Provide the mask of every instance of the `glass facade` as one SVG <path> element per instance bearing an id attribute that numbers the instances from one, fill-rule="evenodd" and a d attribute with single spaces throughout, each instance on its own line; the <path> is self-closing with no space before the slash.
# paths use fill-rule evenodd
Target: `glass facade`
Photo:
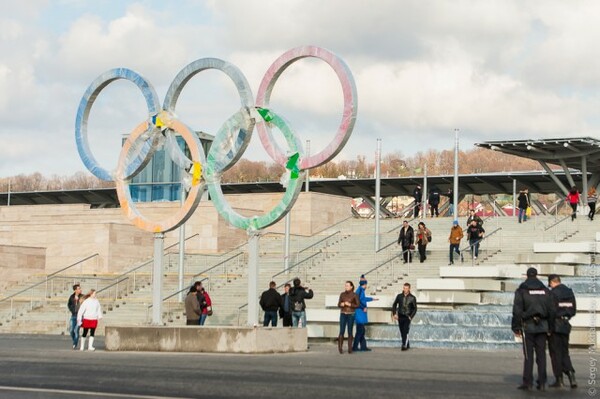
<path id="1" fill-rule="evenodd" d="M 134 202 L 151 202 L 180 201 L 181 195 L 181 185 L 182 169 L 173 162 L 163 148 L 155 152 L 152 158 L 143 170 L 132 179 L 129 186 L 131 197 Z M 212 142 L 212 137 L 206 134 L 198 133 L 200 140 L 205 151 L 207 153 Z M 181 136 L 176 136 L 177 144 L 188 157 L 190 157 L 187 145 Z"/>

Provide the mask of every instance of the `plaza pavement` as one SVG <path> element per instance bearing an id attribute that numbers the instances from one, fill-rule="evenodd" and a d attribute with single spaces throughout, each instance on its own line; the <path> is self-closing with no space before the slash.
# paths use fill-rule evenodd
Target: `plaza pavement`
<path id="1" fill-rule="evenodd" d="M 589 397 L 590 354 L 584 349 L 573 350 L 572 356 L 580 385 L 578 389 L 549 389 L 544 393 L 519 391 L 515 389 L 520 382 L 523 355 L 518 351 L 505 351 L 495 352 L 414 348 L 406 352 L 389 348 L 376 348 L 371 352 L 339 355 L 333 343 L 311 343 L 309 351 L 304 353 L 260 355 L 240 355 L 173 353 L 108 352 L 103 350 L 102 338 L 96 339 L 96 352 L 72 351 L 69 337 L 63 336 L 36 335 L 0 335 L 0 399 L 40 398 L 279 398 L 288 397 L 313 399 L 326 398 L 522 398 L 529 397 L 564 398 Z M 551 375 L 550 363 L 547 371 Z"/>

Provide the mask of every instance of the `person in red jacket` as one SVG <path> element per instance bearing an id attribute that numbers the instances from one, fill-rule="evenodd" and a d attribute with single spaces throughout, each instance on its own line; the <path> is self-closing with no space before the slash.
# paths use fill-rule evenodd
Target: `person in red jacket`
<path id="1" fill-rule="evenodd" d="M 570 191 L 566 198 L 566 199 L 569 203 L 572 209 L 572 213 L 571 218 L 573 222 L 576 217 L 577 205 L 578 205 L 580 198 L 580 194 L 576 186 L 573 186 Z"/>
<path id="2" fill-rule="evenodd" d="M 199 280 L 195 285 L 197 289 L 197 297 L 200 304 L 201 314 L 199 320 L 199 325 L 204 325 L 205 321 L 208 316 L 212 315 L 212 302 L 210 297 Z"/>

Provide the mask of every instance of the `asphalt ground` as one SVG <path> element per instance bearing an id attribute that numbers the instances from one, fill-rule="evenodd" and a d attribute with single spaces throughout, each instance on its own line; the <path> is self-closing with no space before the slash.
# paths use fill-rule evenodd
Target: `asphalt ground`
<path id="1" fill-rule="evenodd" d="M 599 382 L 591 362 L 599 357 L 584 349 L 572 350 L 572 359 L 577 373 L 579 388 L 548 389 L 544 392 L 522 392 L 515 388 L 521 383 L 522 357 L 521 351 L 501 351 L 497 352 L 465 350 L 419 349 L 415 348 L 405 352 L 391 348 L 375 348 L 371 351 L 339 355 L 335 344 L 327 343 L 311 344 L 308 353 L 254 355 L 150 352 L 104 352 L 102 337 L 96 338 L 96 352 L 72 350 L 69 337 L 63 336 L 25 335 L 0 335 L 0 399 L 45 398 L 274 398 L 289 397 L 315 399 L 324 398 L 522 398 L 536 397 L 559 398 L 600 397 L 594 390 Z M 548 357 L 548 375 L 552 375 Z M 594 376 L 595 386 L 588 380 Z"/>

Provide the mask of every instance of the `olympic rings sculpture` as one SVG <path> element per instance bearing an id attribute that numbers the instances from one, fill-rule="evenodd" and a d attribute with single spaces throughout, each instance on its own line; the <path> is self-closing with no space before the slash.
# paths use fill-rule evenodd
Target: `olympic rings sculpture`
<path id="1" fill-rule="evenodd" d="M 274 224 L 289 212 L 300 192 L 305 171 L 328 162 L 340 152 L 352 133 L 357 113 L 357 94 L 352 74 L 344 61 L 328 50 L 313 46 L 304 46 L 288 50 L 272 64 L 262 79 L 255 102 L 250 87 L 245 77 L 237 67 L 223 60 L 212 58 L 203 58 L 190 63 L 179 72 L 169 87 L 162 108 L 154 88 L 145 78 L 133 71 L 125 68 L 112 69 L 97 77 L 90 85 L 80 101 L 75 122 L 75 136 L 79 154 L 86 168 L 99 179 L 116 182 L 119 202 L 128 218 L 139 228 L 156 234 L 171 231 L 187 221 L 197 207 L 203 192 L 207 189 L 217 210 L 222 217 L 235 227 L 253 232 Z M 277 80 L 291 64 L 307 56 L 323 60 L 333 69 L 341 83 L 344 101 L 342 120 L 332 141 L 321 151 L 305 158 L 301 142 L 286 120 L 269 107 L 270 95 Z M 90 149 L 87 134 L 88 119 L 93 105 L 100 92 L 111 83 L 119 79 L 131 81 L 140 89 L 147 105 L 149 117 L 135 128 L 129 135 L 123 145 L 116 170 L 112 173 L 98 163 Z M 220 184 L 222 173 L 234 165 L 243 154 L 249 143 L 255 125 L 258 131 L 262 145 L 273 160 L 287 169 L 281 181 L 287 189 L 280 201 L 271 211 L 259 216 L 245 217 L 234 211 L 224 196 Z M 215 69 L 223 72 L 234 82 L 240 97 L 241 109 L 227 119 L 215 136 L 209 152 L 205 154 L 196 134 L 176 117 L 175 108 L 180 94 L 189 80 L 197 74 L 208 69 Z M 172 160 L 186 172 L 183 184 L 188 192 L 185 202 L 177 213 L 160 221 L 152 221 L 140 213 L 131 197 L 129 187 L 130 179 L 136 175 L 147 165 L 155 151 L 163 145 Z M 282 150 L 273 138 L 272 128 L 276 128 L 284 137 L 289 151 Z M 189 148 L 189 159 L 175 143 L 175 132 L 181 136 Z"/>

